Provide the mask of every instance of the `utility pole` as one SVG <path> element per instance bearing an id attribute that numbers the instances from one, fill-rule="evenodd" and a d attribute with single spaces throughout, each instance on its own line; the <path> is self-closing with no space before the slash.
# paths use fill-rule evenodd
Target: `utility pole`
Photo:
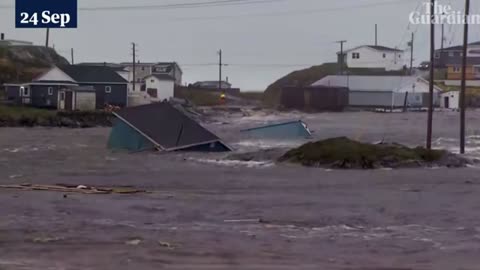
<path id="1" fill-rule="evenodd" d="M 221 93 L 222 91 L 222 65 L 223 67 L 222 60 L 222 52 L 221 48 L 218 52 L 219 58 L 219 76 L 218 87 L 220 91 Z"/>
<path id="2" fill-rule="evenodd" d="M 426 146 L 429 151 L 432 147 L 432 140 L 433 118 L 433 102 L 434 80 L 434 74 L 435 60 L 434 56 L 435 46 L 435 25 L 434 21 L 435 17 L 435 0 L 431 0 L 430 15 L 431 13 L 430 30 L 430 75 L 429 88 L 428 109 L 427 132 L 427 139 Z"/>
<path id="3" fill-rule="evenodd" d="M 347 40 L 342 40 L 335 42 L 340 44 L 340 75 L 342 75 L 344 70 L 344 65 L 345 59 L 343 51 L 343 46 L 344 48 L 343 44 L 347 42 Z"/>
<path id="4" fill-rule="evenodd" d="M 440 59 L 440 65 L 442 69 L 444 66 L 444 60 L 443 54 L 444 50 L 445 34 L 445 25 L 442 21 L 441 30 L 441 42 Z M 441 14 L 443 15 L 446 13 Z"/>
<path id="5" fill-rule="evenodd" d="M 71 48 L 71 64 L 74 65 L 74 50 L 75 49 Z"/>
<path id="6" fill-rule="evenodd" d="M 50 30 L 48 27 L 46 30 L 46 45 L 45 45 L 48 49 L 49 45 L 49 34 Z"/>
<path id="7" fill-rule="evenodd" d="M 468 19 L 465 21 L 464 32 L 463 54 L 462 73 L 462 77 L 460 97 L 460 137 L 460 153 L 465 155 L 465 127 L 466 129 L 465 119 L 466 101 L 465 103 L 466 87 L 466 78 L 467 56 L 468 38 L 469 28 L 469 24 Z M 465 18 L 468 18 L 470 11 L 470 0 L 466 0 L 465 13 Z"/>
<path id="8" fill-rule="evenodd" d="M 378 44 L 378 24 L 375 24 L 375 46 L 379 45 Z"/>
<path id="9" fill-rule="evenodd" d="M 410 54 L 411 52 L 410 63 L 410 75 L 413 75 L 413 63 L 414 57 L 413 59 L 414 55 L 414 42 L 415 34 L 412 32 L 410 44 L 409 43 L 411 51 Z"/>
<path id="10" fill-rule="evenodd" d="M 136 88 L 136 45 L 133 41 L 132 43 L 132 48 L 133 66 L 133 82 L 133 86 L 132 91 L 135 92 Z"/>

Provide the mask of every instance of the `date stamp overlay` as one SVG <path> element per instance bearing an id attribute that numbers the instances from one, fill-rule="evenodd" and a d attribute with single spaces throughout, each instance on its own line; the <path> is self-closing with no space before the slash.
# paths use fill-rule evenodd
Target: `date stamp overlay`
<path id="1" fill-rule="evenodd" d="M 16 0 L 15 11 L 15 20 L 16 28 L 77 28 L 78 20 L 78 0 Z"/>

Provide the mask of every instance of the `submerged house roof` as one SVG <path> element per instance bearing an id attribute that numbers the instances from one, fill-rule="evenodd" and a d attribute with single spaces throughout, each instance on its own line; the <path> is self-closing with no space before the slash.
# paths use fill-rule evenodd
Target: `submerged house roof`
<path id="1" fill-rule="evenodd" d="M 305 123 L 301 121 L 291 121 L 289 122 L 279 123 L 258 127 L 243 130 L 240 132 L 246 133 L 252 136 L 257 137 L 273 139 L 290 139 L 305 138 L 309 138 L 313 135 Z"/>
<path id="2" fill-rule="evenodd" d="M 130 140 L 136 140 L 139 136 L 144 141 L 140 143 L 141 148 L 155 148 L 165 151 L 190 150 L 201 151 L 212 151 L 216 152 L 221 151 L 229 151 L 232 149 L 220 140 L 221 139 L 181 112 L 168 103 L 164 102 L 151 104 L 129 108 L 114 113 L 120 121 L 113 128 L 109 144 L 110 148 L 121 148 L 131 150 L 146 150 L 144 149 L 132 149 L 126 146 L 131 145 Z M 125 123 L 128 126 L 126 131 Z"/>

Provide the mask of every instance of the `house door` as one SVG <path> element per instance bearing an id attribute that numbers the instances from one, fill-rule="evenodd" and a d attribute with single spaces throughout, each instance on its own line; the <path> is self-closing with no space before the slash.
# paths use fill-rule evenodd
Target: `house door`
<path id="1" fill-rule="evenodd" d="M 450 108 L 449 103 L 449 97 L 444 97 L 444 107 L 446 108 Z"/>
<path id="2" fill-rule="evenodd" d="M 68 111 L 72 111 L 73 109 L 73 92 L 71 91 L 66 91 L 65 94 L 65 107 L 64 109 Z"/>
<path id="3" fill-rule="evenodd" d="M 29 87 L 25 87 L 21 86 L 19 90 L 20 91 L 19 95 L 21 99 L 21 103 L 24 104 L 31 104 L 31 96 L 30 89 Z"/>
<path id="4" fill-rule="evenodd" d="M 65 108 L 65 97 L 66 93 L 65 92 L 67 91 L 63 90 L 58 92 L 58 98 L 57 109 L 60 110 L 64 110 Z"/>

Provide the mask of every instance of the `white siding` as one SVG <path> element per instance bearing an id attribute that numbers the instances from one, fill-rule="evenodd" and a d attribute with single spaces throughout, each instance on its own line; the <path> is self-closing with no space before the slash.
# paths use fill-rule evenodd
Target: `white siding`
<path id="1" fill-rule="evenodd" d="M 75 80 L 69 76 L 64 72 L 58 68 L 56 67 L 55 67 L 51 69 L 50 70 L 39 77 L 33 80 L 34 81 L 68 81 L 75 82 Z"/>
<path id="2" fill-rule="evenodd" d="M 450 92 L 442 93 L 441 95 L 441 99 L 440 104 L 442 108 L 447 108 L 446 100 L 448 99 L 448 108 L 451 109 L 459 109 L 459 91 L 452 91 Z"/>
<path id="3" fill-rule="evenodd" d="M 357 49 L 351 50 L 346 52 L 345 59 L 346 63 L 349 68 L 384 68 L 388 71 L 395 70 L 402 70 L 405 64 L 408 59 L 405 59 L 405 54 L 402 52 L 380 51 L 365 46 Z M 359 54 L 359 59 L 353 59 L 353 54 Z M 385 53 L 385 58 L 383 57 Z"/>
<path id="4" fill-rule="evenodd" d="M 470 45 L 469 47 L 468 45 L 467 57 L 480 57 L 480 45 Z"/>
<path id="5" fill-rule="evenodd" d="M 76 110 L 85 111 L 94 111 L 96 107 L 96 96 L 95 92 L 75 92 L 76 97 L 75 102 L 75 108 Z"/>
<path id="6" fill-rule="evenodd" d="M 146 78 L 146 89 L 156 89 L 157 93 L 157 98 L 152 98 L 152 101 L 159 101 L 168 100 L 174 97 L 174 81 L 172 80 L 161 80 L 153 76 L 151 76 Z"/>

